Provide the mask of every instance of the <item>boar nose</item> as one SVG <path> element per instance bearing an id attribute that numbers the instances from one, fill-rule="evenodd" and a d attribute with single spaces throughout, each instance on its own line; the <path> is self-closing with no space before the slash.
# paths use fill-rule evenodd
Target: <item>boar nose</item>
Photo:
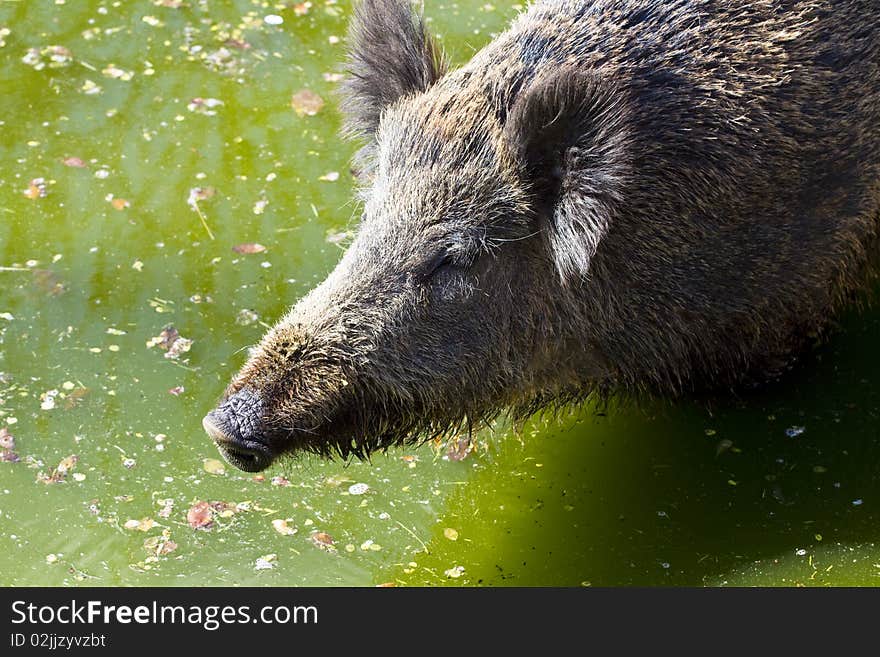
<path id="1" fill-rule="evenodd" d="M 223 456 L 231 465 L 248 472 L 256 472 L 264 469 L 270 465 L 273 459 L 272 451 L 261 434 L 262 401 L 257 393 L 245 388 L 231 395 L 216 408 L 205 416 L 202 423 L 205 430 L 215 443 Z"/>

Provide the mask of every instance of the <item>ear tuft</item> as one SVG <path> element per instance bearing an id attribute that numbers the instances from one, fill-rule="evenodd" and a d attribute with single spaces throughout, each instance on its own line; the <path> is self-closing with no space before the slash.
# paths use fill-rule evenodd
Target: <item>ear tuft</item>
<path id="1" fill-rule="evenodd" d="M 556 267 L 563 282 L 573 278 L 587 278 L 590 263 L 611 222 L 617 202 L 622 196 L 629 169 L 626 129 L 626 110 L 620 91 L 595 74 L 564 67 L 538 78 L 528 86 L 514 102 L 505 125 L 505 138 L 520 168 L 526 184 L 531 191 L 535 212 L 548 221 L 548 241 Z"/>
<path id="2" fill-rule="evenodd" d="M 369 138 L 376 132 L 383 109 L 402 97 L 426 90 L 444 74 L 446 66 L 442 52 L 428 33 L 420 16 L 414 13 L 408 0 L 363 0 L 356 6 L 349 32 L 348 74 L 342 85 L 342 109 L 346 117 L 344 129 L 348 134 L 356 137 Z"/>

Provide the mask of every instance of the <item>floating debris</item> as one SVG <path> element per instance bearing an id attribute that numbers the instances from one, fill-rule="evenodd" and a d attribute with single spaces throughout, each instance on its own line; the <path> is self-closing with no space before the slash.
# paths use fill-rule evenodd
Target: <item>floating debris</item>
<path id="1" fill-rule="evenodd" d="M 459 534 L 457 530 L 453 528 L 445 528 L 443 531 L 444 537 L 452 541 L 458 541 Z"/>
<path id="2" fill-rule="evenodd" d="M 173 325 L 167 325 L 158 336 L 151 338 L 146 344 L 147 348 L 151 348 L 157 346 L 166 352 L 164 358 L 177 360 L 182 354 L 190 351 L 193 341 L 182 337 Z"/>
<path id="3" fill-rule="evenodd" d="M 210 530 L 214 523 L 214 509 L 208 502 L 200 501 L 194 504 L 187 512 L 186 518 L 188 523 L 193 529 L 206 530 Z"/>
<path id="4" fill-rule="evenodd" d="M 247 326 L 253 324 L 258 321 L 259 317 L 257 313 L 249 309 L 246 308 L 239 311 L 236 316 L 235 323 L 241 326 Z"/>
<path id="5" fill-rule="evenodd" d="M 159 499 L 157 502 L 161 507 L 158 512 L 158 516 L 162 518 L 169 518 L 173 510 L 174 502 L 173 498 Z"/>
<path id="6" fill-rule="evenodd" d="M 356 483 L 348 487 L 349 494 L 354 495 L 362 495 L 366 493 L 369 489 L 368 485 L 364 483 Z"/>
<path id="7" fill-rule="evenodd" d="M 85 95 L 98 95 L 103 91 L 102 87 L 90 79 L 86 79 L 80 87 L 79 91 Z"/>
<path id="8" fill-rule="evenodd" d="M 8 432 L 8 427 L 0 427 L 0 462 L 6 462 L 13 463 L 17 462 L 21 459 L 16 452 L 15 454 L 15 441 L 13 436 Z"/>
<path id="9" fill-rule="evenodd" d="M 319 177 L 319 180 L 323 181 L 334 182 L 339 180 L 340 174 L 335 171 L 331 171 Z"/>
<path id="10" fill-rule="evenodd" d="M 314 116 L 322 109 L 325 103 L 322 97 L 316 93 L 308 89 L 304 89 L 293 94 L 290 101 L 291 106 L 299 116 Z"/>
<path id="11" fill-rule="evenodd" d="M 210 199 L 215 195 L 216 191 L 213 187 L 195 187 L 190 189 L 188 194 L 187 203 L 197 214 L 205 230 L 212 241 L 214 240 L 214 235 L 207 223 L 205 216 L 200 207 L 198 202 Z"/>
<path id="12" fill-rule="evenodd" d="M 143 546 L 146 551 L 156 556 L 164 556 L 176 550 L 178 547 L 177 543 L 170 539 L 170 531 L 166 529 L 163 531 L 161 536 L 152 536 L 145 539 Z"/>
<path id="13" fill-rule="evenodd" d="M 267 248 L 261 244 L 257 243 L 242 243 L 232 247 L 232 249 L 235 253 L 248 255 L 253 254 L 257 254 L 265 252 Z"/>
<path id="14" fill-rule="evenodd" d="M 223 463 L 217 459 L 209 458 L 203 459 L 203 468 L 207 473 L 215 475 L 225 475 L 226 471 Z"/>
<path id="15" fill-rule="evenodd" d="M 334 244 L 339 244 L 341 243 L 350 237 L 349 233 L 345 231 L 331 231 L 333 230 L 327 232 L 325 239 L 327 243 Z"/>
<path id="16" fill-rule="evenodd" d="M 86 396 L 90 391 L 90 389 L 82 386 L 79 386 L 70 391 L 64 398 L 63 409 L 69 410 L 77 406 Z"/>
<path id="17" fill-rule="evenodd" d="M 121 69 L 112 64 L 110 64 L 102 70 L 102 74 L 106 77 L 123 81 L 130 81 L 135 73 Z"/>
<path id="18" fill-rule="evenodd" d="M 188 196 L 187 203 L 192 206 L 198 202 L 208 200 L 212 198 L 216 195 L 216 188 L 208 186 L 206 187 L 195 187 L 190 189 Z"/>
<path id="19" fill-rule="evenodd" d="M 464 573 L 465 569 L 463 566 L 457 565 L 453 567 L 444 571 L 444 575 L 448 578 L 459 578 Z"/>
<path id="20" fill-rule="evenodd" d="M 297 533 L 298 529 L 290 524 L 294 521 L 290 518 L 286 519 L 276 519 L 272 520 L 272 526 L 274 530 L 280 534 L 287 536 L 291 536 Z"/>
<path id="21" fill-rule="evenodd" d="M 267 198 L 266 198 L 261 191 L 261 198 L 256 201 L 253 206 L 253 213 L 256 215 L 261 215 L 265 212 L 265 208 L 268 206 L 269 202 Z"/>
<path id="22" fill-rule="evenodd" d="M 283 24 L 283 17 L 275 14 L 270 14 L 265 16 L 263 20 L 267 25 L 276 26 Z"/>
<path id="23" fill-rule="evenodd" d="M 448 443 L 445 457 L 451 461 L 463 461 L 473 450 L 473 445 L 469 436 L 455 436 Z"/>
<path id="24" fill-rule="evenodd" d="M 73 168 L 86 168 L 87 164 L 81 159 L 77 157 L 72 156 L 63 159 L 62 162 L 65 166 Z"/>
<path id="25" fill-rule="evenodd" d="M 27 187 L 23 192 L 26 197 L 32 200 L 46 197 L 48 192 L 47 191 L 46 180 L 42 177 L 31 179 Z"/>
<path id="26" fill-rule="evenodd" d="M 41 404 L 40 406 L 41 410 L 51 410 L 55 408 L 55 398 L 59 395 L 59 391 L 57 389 L 53 389 L 41 393 L 40 398 Z"/>
<path id="27" fill-rule="evenodd" d="M 4 426 L 5 427 L 0 428 L 0 448 L 5 449 L 12 450 L 15 448 L 15 444 L 14 437 L 8 432 L 8 427 Z"/>
<path id="28" fill-rule="evenodd" d="M 169 394 L 176 396 L 178 396 L 185 392 L 185 388 L 182 386 L 176 386 L 168 390 Z"/>
<path id="29" fill-rule="evenodd" d="M 256 559 L 254 569 L 258 571 L 263 570 L 267 570 L 275 568 L 277 564 L 277 555 L 273 553 L 262 556 Z"/>
<path id="30" fill-rule="evenodd" d="M 271 484 L 275 486 L 284 487 L 291 486 L 290 481 L 286 477 L 280 475 L 274 476 L 271 480 Z"/>
<path id="31" fill-rule="evenodd" d="M 132 519 L 127 520 L 124 524 L 123 527 L 128 530 L 135 530 L 143 532 L 147 532 L 155 525 L 155 521 L 151 518 L 144 518 L 140 520 Z"/>
<path id="32" fill-rule="evenodd" d="M 73 57 L 71 51 L 64 47 L 59 45 L 50 45 L 42 47 L 28 49 L 21 61 L 38 71 L 47 68 L 60 68 L 68 66 L 73 62 Z"/>
<path id="33" fill-rule="evenodd" d="M 314 546 L 327 551 L 335 550 L 335 541 L 330 535 L 324 532 L 315 531 L 311 533 L 309 537 Z"/>
<path id="34" fill-rule="evenodd" d="M 198 97 L 193 99 L 188 103 L 187 108 L 189 111 L 207 116 L 215 116 L 218 112 L 214 109 L 224 105 L 223 101 L 215 98 L 202 98 Z"/>
<path id="35" fill-rule="evenodd" d="M 793 426 L 786 429 L 785 433 L 787 437 L 792 438 L 799 436 L 805 432 L 805 426 Z"/>
<path id="36" fill-rule="evenodd" d="M 71 472 L 75 467 L 79 458 L 75 455 L 70 455 L 61 460 L 58 465 L 48 477 L 43 472 L 39 472 L 37 476 L 37 482 L 48 484 L 62 483 L 66 478 L 67 474 Z"/>

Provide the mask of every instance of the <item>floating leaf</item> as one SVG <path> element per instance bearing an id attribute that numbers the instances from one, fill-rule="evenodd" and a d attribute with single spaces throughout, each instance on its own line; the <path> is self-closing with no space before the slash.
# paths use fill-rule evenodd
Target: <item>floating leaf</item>
<path id="1" fill-rule="evenodd" d="M 176 328 L 171 325 L 167 325 L 159 335 L 154 337 L 147 341 L 146 345 L 149 349 L 156 345 L 161 349 L 166 351 L 165 358 L 172 359 L 178 359 L 181 354 L 190 351 L 192 344 L 192 340 L 181 337 Z"/>
<path id="2" fill-rule="evenodd" d="M 246 255 L 263 253 L 267 250 L 266 247 L 258 243 L 242 243 L 232 247 L 232 250 L 237 253 Z"/>
<path id="3" fill-rule="evenodd" d="M 117 80 L 127 81 L 131 80 L 133 76 L 133 72 L 121 69 L 112 64 L 106 67 L 102 70 L 102 74 L 106 77 L 113 79 L 119 79 Z"/>
<path id="4" fill-rule="evenodd" d="M 180 336 L 180 335 L 176 328 L 172 325 L 167 325 L 158 336 L 151 338 L 151 340 L 147 342 L 147 347 L 159 346 L 160 349 L 167 351 Z"/>
<path id="5" fill-rule="evenodd" d="M 193 529 L 209 530 L 213 526 L 214 518 L 214 509 L 208 502 L 200 501 L 191 506 L 187 513 L 187 521 Z"/>
<path id="6" fill-rule="evenodd" d="M 150 518 L 144 518 L 140 520 L 132 519 L 126 521 L 123 525 L 125 529 L 146 532 L 150 530 L 155 524 L 154 520 Z"/>
<path id="7" fill-rule="evenodd" d="M 287 536 L 293 535 L 297 533 L 297 528 L 290 525 L 293 519 L 276 519 L 272 520 L 273 529 L 280 534 Z"/>
<path id="8" fill-rule="evenodd" d="M 207 472 L 211 474 L 218 475 L 224 475 L 226 471 L 224 464 L 220 461 L 216 459 L 211 458 L 203 459 L 203 469 Z"/>
<path id="9" fill-rule="evenodd" d="M 310 541 L 317 547 L 324 550 L 334 550 L 335 541 L 330 535 L 324 532 L 315 531 L 310 534 Z"/>
<path id="10" fill-rule="evenodd" d="M 198 202 L 210 199 L 216 194 L 216 188 L 208 186 L 206 187 L 195 187 L 190 189 L 187 202 L 189 205 L 193 206 Z"/>
<path id="11" fill-rule="evenodd" d="M 304 89 L 295 93 L 291 98 L 291 106 L 299 116 L 312 116 L 318 113 L 324 105 L 324 100 L 316 93 L 308 89 Z"/>
<path id="12" fill-rule="evenodd" d="M 9 433 L 8 427 L 4 426 L 5 427 L 0 427 L 0 448 L 5 449 L 11 450 L 15 449 L 15 443 L 13 435 Z"/>
<path id="13" fill-rule="evenodd" d="M 89 388 L 79 386 L 69 392 L 64 399 L 63 406 L 64 410 L 69 410 L 77 406 L 86 396 L 90 392 Z"/>
<path id="14" fill-rule="evenodd" d="M 449 540 L 454 541 L 458 541 L 459 534 L 457 530 L 453 528 L 445 528 L 443 531 L 444 536 Z"/>

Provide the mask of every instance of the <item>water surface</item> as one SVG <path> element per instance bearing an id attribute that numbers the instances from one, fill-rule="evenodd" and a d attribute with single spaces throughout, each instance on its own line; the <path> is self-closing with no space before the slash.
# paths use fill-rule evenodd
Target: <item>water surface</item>
<path id="1" fill-rule="evenodd" d="M 672 585 L 875 585 L 880 574 L 877 507 L 880 502 L 877 380 L 880 315 L 850 313 L 832 338 L 777 384 L 732 398 L 607 409 L 587 408 L 560 418 L 537 418 L 517 432 L 502 428 L 481 435 L 475 451 L 462 460 L 449 459 L 446 445 L 392 451 L 368 463 L 284 462 L 258 478 L 222 466 L 199 422 L 266 327 L 333 268 L 357 217 L 348 166 L 355 146 L 336 138 L 340 120 L 333 97 L 350 9 L 349 2 L 123 2 L 0 1 L 0 427 L 9 427 L 20 462 L 0 462 L 0 585 Z M 427 2 L 426 12 L 455 62 L 464 62 L 517 12 L 515 5 Z M 192 345 L 171 360 L 154 340 L 169 324 Z M 204 501 L 212 510 L 186 515 Z"/>

